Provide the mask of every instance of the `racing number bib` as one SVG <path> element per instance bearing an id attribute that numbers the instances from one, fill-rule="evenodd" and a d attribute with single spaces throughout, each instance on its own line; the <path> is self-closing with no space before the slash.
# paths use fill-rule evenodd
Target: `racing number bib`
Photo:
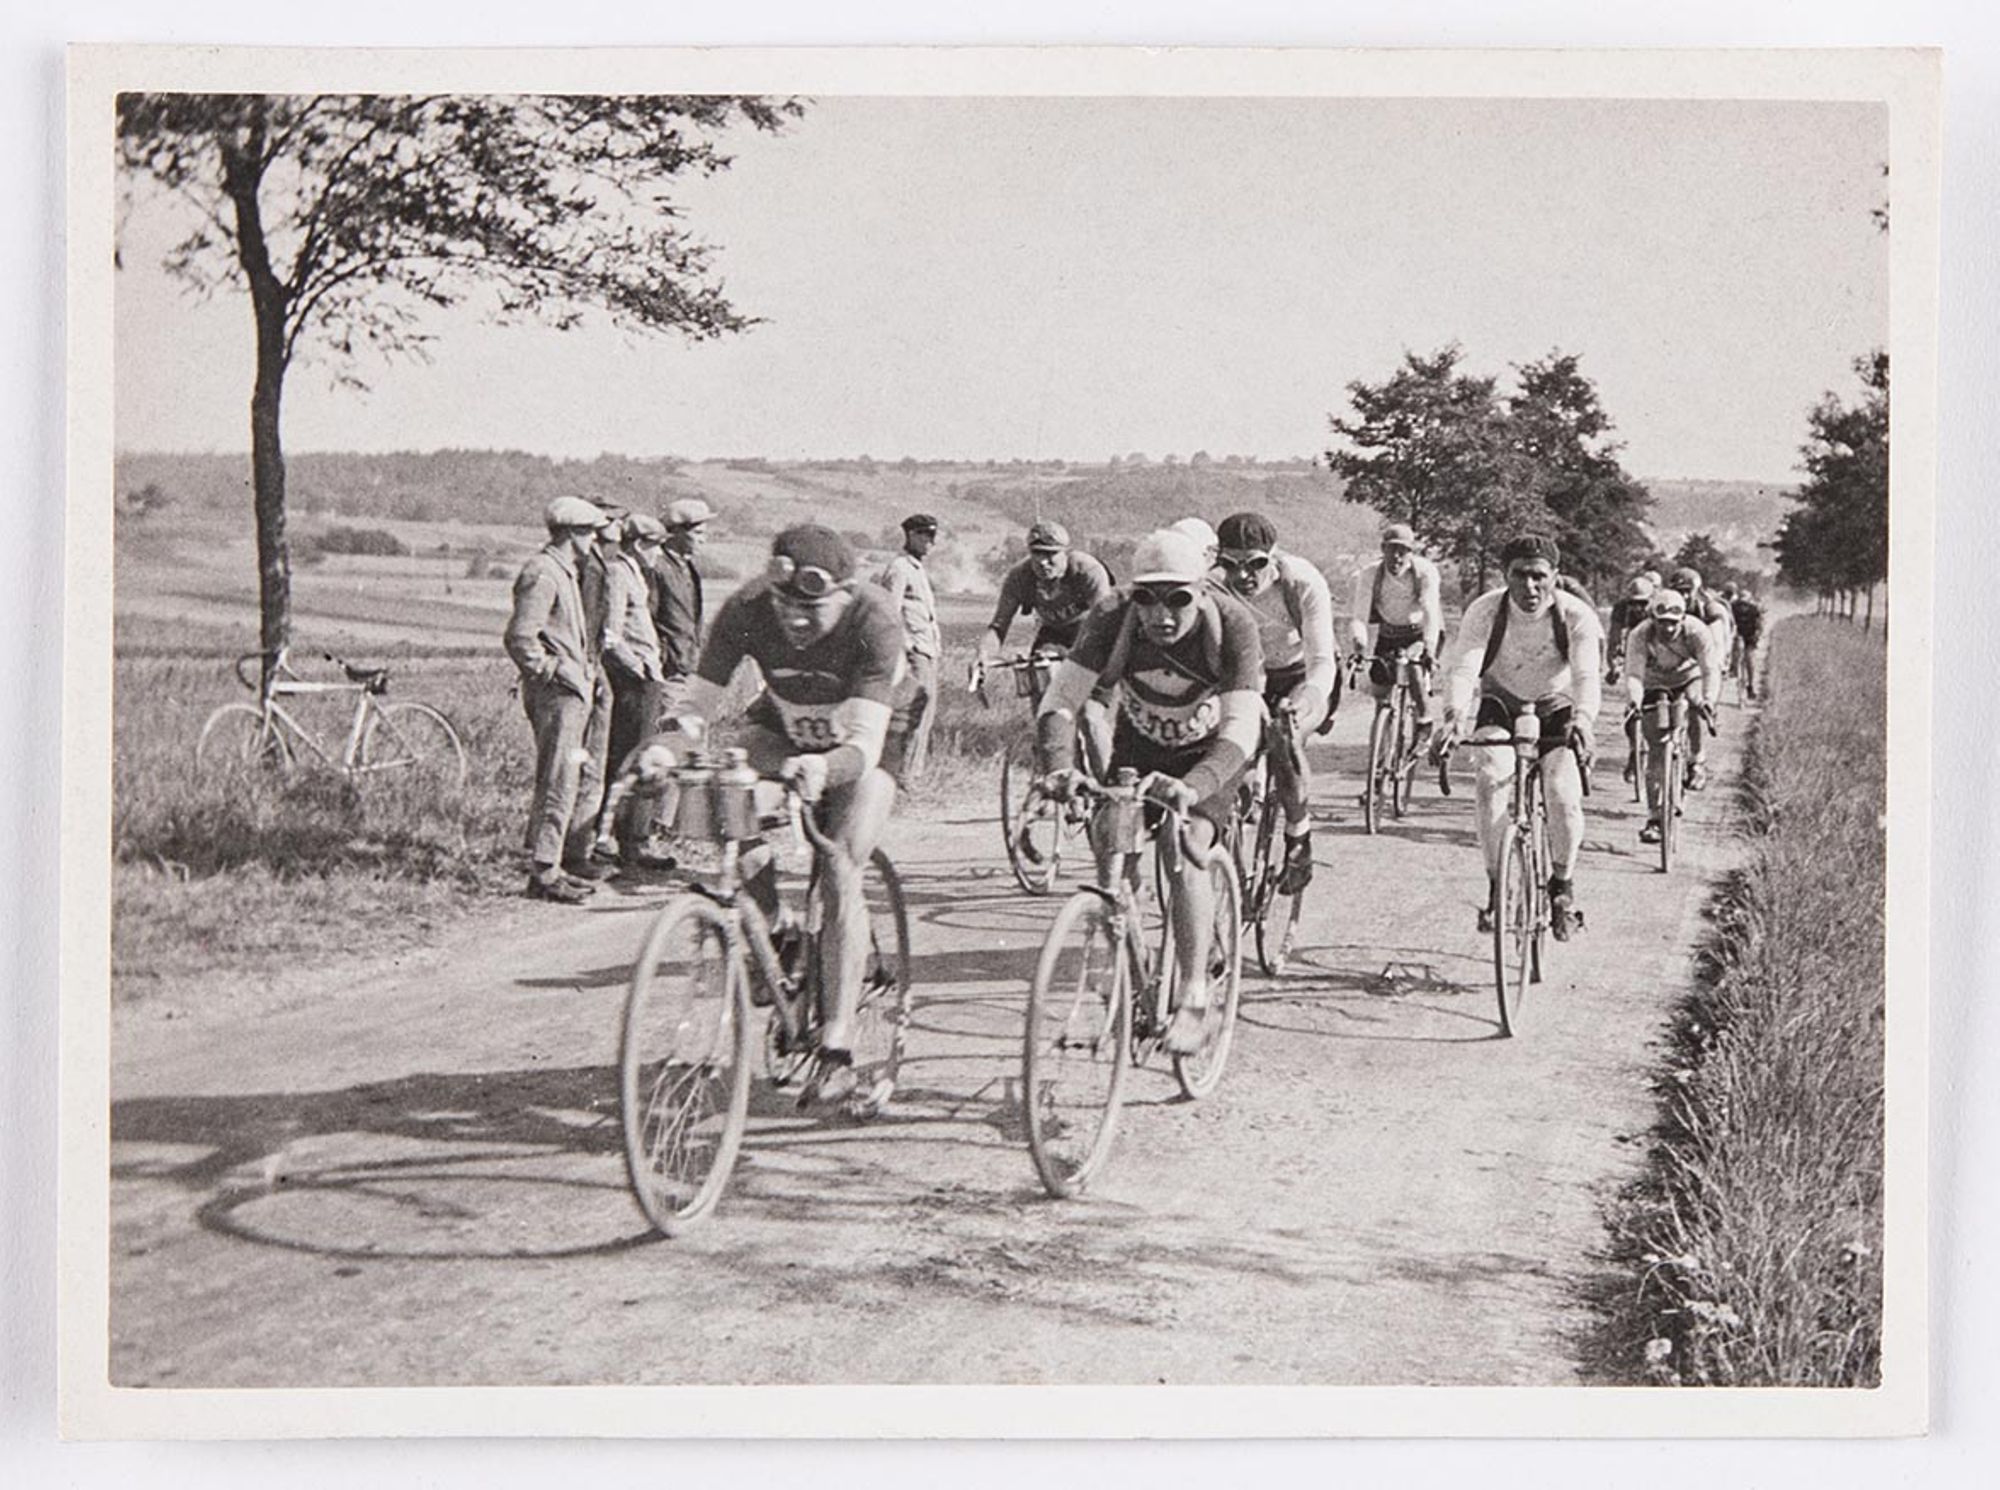
<path id="1" fill-rule="evenodd" d="M 1221 723 L 1221 701 L 1217 695 L 1210 694 L 1189 705 L 1164 705 L 1140 699 L 1128 688 L 1123 693 L 1123 711 L 1127 719 L 1142 736 L 1160 746 L 1176 749 L 1203 743 L 1215 734 Z"/>

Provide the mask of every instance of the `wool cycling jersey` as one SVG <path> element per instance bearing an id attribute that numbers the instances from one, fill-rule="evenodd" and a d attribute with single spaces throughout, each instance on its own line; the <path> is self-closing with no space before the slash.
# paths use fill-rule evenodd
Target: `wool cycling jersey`
<path id="1" fill-rule="evenodd" d="M 1412 555 L 1408 568 L 1400 575 L 1389 574 L 1380 559 L 1358 570 L 1350 598 L 1350 613 L 1359 627 L 1378 626 L 1378 650 L 1393 649 L 1442 630 L 1439 570 L 1434 562 L 1421 555 Z"/>
<path id="2" fill-rule="evenodd" d="M 1171 752 L 1183 781 L 1205 799 L 1242 769 L 1256 749 L 1260 727 L 1263 659 L 1257 623 L 1248 609 L 1232 597 L 1212 590 L 1196 600 L 1198 613 L 1186 636 L 1165 645 L 1147 638 L 1128 593 L 1119 592 L 1089 613 L 1075 644 L 1044 697 L 1040 713 L 1044 720 L 1059 711 L 1074 716 L 1094 687 L 1119 683 L 1119 727 L 1112 765 L 1133 764 L 1149 770 L 1158 752 Z M 1045 728 L 1041 734 L 1046 765 L 1059 770 L 1073 763 L 1073 732 Z"/>
<path id="3" fill-rule="evenodd" d="M 827 633 L 800 649 L 786 636 L 769 582 L 757 581 L 731 597 L 717 613 L 702 654 L 697 677 L 716 688 L 726 688 L 743 659 L 756 662 L 765 686 L 747 713 L 750 721 L 779 733 L 799 753 L 832 752 L 845 744 L 856 747 L 857 760 L 829 762 L 828 782 L 834 785 L 859 776 L 879 759 L 885 718 L 908 693 L 903 627 L 895 605 L 886 592 L 869 585 L 856 586 L 846 611 Z M 880 710 L 854 709 L 856 703 L 878 705 Z"/>
<path id="4" fill-rule="evenodd" d="M 1698 682 L 1703 685 L 1702 699 L 1712 704 L 1719 693 L 1724 645 L 1716 631 L 1698 621 L 1684 621 L 1675 633 L 1659 627 L 1654 619 L 1634 628 L 1626 640 L 1625 669 L 1628 678 L 1638 679 L 1645 690 L 1680 690 Z"/>
<path id="5" fill-rule="evenodd" d="M 1071 550 L 1065 571 L 1046 583 L 1035 571 L 1032 559 L 1016 564 L 1004 578 L 990 628 L 1003 643 L 1016 615 L 1025 613 L 1036 616 L 1039 623 L 1035 645 L 1068 648 L 1075 640 L 1084 617 L 1114 589 L 1108 571 L 1101 562 L 1088 554 Z"/>
<path id="6" fill-rule="evenodd" d="M 1562 698 L 1573 705 L 1576 713 L 1594 719 L 1601 705 L 1600 624 L 1595 610 L 1565 591 L 1557 590 L 1540 615 L 1531 615 L 1516 608 L 1504 587 L 1479 596 L 1466 608 L 1447 668 L 1449 706 L 1458 718 L 1472 718 L 1475 693 L 1530 705 Z"/>
<path id="7" fill-rule="evenodd" d="M 1330 592 L 1324 577 L 1310 562 L 1293 554 L 1273 550 L 1272 560 L 1276 576 L 1255 596 L 1230 595 L 1248 609 L 1257 622 L 1266 673 L 1295 673 L 1294 682 L 1309 682 L 1326 695 L 1332 692 L 1335 670 Z"/>
<path id="8" fill-rule="evenodd" d="M 1737 632 L 1746 644 L 1753 646 L 1760 640 L 1764 622 L 1764 608 L 1755 600 L 1743 596 L 1730 604 Z"/>

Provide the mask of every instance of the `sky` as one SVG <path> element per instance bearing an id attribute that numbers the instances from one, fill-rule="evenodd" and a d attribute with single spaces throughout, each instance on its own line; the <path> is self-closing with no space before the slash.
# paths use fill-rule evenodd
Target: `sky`
<path id="1" fill-rule="evenodd" d="M 1825 389 L 1852 390 L 1851 360 L 1887 338 L 1887 241 L 1869 217 L 1885 198 L 1886 114 L 1874 105 L 1724 101 L 1208 99 L 819 99 L 782 136 L 732 135 L 733 168 L 676 193 L 738 307 L 763 323 L 719 344 L 634 336 L 598 320 L 572 331 L 487 324 L 473 305 L 431 315 L 429 360 L 358 361 L 366 392 L 336 382 L 325 360 L 297 365 L 286 387 L 285 438 L 292 451 L 509 447 L 553 455 L 1104 459 L 1114 453 L 1298 456 L 1323 450 L 1350 381 L 1386 378 L 1404 354 L 1459 342 L 1469 371 L 1498 375 L 1555 349 L 1578 355 L 1615 423 L 1628 469 L 1643 477 L 1792 481 L 1807 411 Z M 246 450 L 252 342 L 248 300 L 230 291 L 199 300 L 158 268 L 182 223 L 166 200 L 141 198 L 123 215 L 116 306 L 117 443 L 125 450 Z"/>

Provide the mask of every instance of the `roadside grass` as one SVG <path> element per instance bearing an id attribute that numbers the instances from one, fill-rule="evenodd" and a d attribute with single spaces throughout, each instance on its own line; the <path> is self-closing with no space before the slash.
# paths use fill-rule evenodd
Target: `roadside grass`
<path id="1" fill-rule="evenodd" d="M 1773 638 L 1770 698 L 1750 747 L 1742 795 L 1749 861 L 1720 890 L 1695 989 L 1674 1013 L 1659 1090 L 1662 1113 L 1645 1175 L 1621 1197 L 1610 1220 L 1622 1276 L 1594 1353 L 1612 1380 L 1666 1384 L 1744 1386 L 1875 1386 L 1879 1381 L 1883 1161 L 1885 678 L 1881 639 L 1837 623 L 1800 618 L 1780 624 Z"/>

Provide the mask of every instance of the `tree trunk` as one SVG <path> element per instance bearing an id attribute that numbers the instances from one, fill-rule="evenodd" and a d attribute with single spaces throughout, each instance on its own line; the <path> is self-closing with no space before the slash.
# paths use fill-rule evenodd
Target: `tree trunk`
<path id="1" fill-rule="evenodd" d="M 267 685 L 280 653 L 289 646 L 291 611 L 289 550 L 286 538 L 285 470 L 281 434 L 282 391 L 288 361 L 285 338 L 289 294 L 272 267 L 262 225 L 259 195 L 267 133 L 261 111 L 254 111 L 241 135 L 223 142 L 224 189 L 235 208 L 237 251 L 248 280 L 255 324 L 256 372 L 251 401 L 251 458 L 259 576 L 261 672 Z"/>
<path id="2" fill-rule="evenodd" d="M 1866 589 L 1866 607 L 1863 624 L 1864 633 L 1872 632 L 1873 626 L 1875 586 L 1871 584 Z"/>

